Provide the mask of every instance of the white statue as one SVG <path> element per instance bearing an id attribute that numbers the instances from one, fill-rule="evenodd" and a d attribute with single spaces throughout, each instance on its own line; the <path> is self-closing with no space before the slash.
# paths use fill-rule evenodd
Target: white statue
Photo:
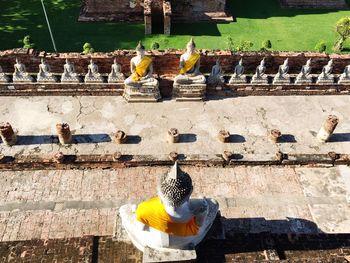
<path id="1" fill-rule="evenodd" d="M 344 71 L 340 76 L 338 83 L 339 84 L 350 84 L 350 65 L 347 65 L 344 69 Z"/>
<path id="2" fill-rule="evenodd" d="M 111 72 L 108 77 L 108 83 L 113 83 L 124 82 L 125 78 L 124 74 L 121 71 L 121 67 L 116 61 L 116 59 L 115 58 L 111 67 Z"/>
<path id="3" fill-rule="evenodd" d="M 308 84 L 312 83 L 312 76 L 310 74 L 312 69 L 310 65 L 311 65 L 311 59 L 308 59 L 305 65 L 303 65 L 301 71 L 298 75 L 296 79 L 296 84 Z"/>
<path id="4" fill-rule="evenodd" d="M 317 80 L 317 84 L 334 84 L 334 77 L 332 73 L 333 67 L 333 59 L 331 59 L 327 64 L 327 65 L 323 67 L 322 71 Z"/>
<path id="5" fill-rule="evenodd" d="M 7 83 L 9 82 L 9 78 L 3 71 L 1 65 L 0 68 L 0 83 Z"/>
<path id="6" fill-rule="evenodd" d="M 143 202 L 138 205 L 125 205 L 121 207 L 119 211 L 123 226 L 127 232 L 131 240 L 136 247 L 142 251 L 147 247 L 162 251 L 169 249 L 192 249 L 204 238 L 211 226 L 216 216 L 218 210 L 218 206 L 217 202 L 211 199 L 204 198 L 200 199 L 190 199 L 193 189 L 191 177 L 180 169 L 176 163 L 169 173 L 161 176 L 158 181 L 158 197 Z"/>
<path id="7" fill-rule="evenodd" d="M 268 84 L 267 76 L 265 74 L 266 69 L 265 64 L 265 57 L 260 63 L 258 67 L 256 68 L 256 72 L 253 76 L 251 84 Z"/>
<path id="8" fill-rule="evenodd" d="M 246 82 L 246 77 L 244 74 L 243 76 L 244 72 L 243 59 L 241 58 L 237 64 L 234 69 L 234 73 L 230 79 L 229 84 L 245 84 Z"/>
<path id="9" fill-rule="evenodd" d="M 75 69 L 73 63 L 69 62 L 68 58 L 67 60 L 66 58 L 66 62 L 64 65 L 64 71 L 61 78 L 61 82 L 79 83 L 80 81 L 79 75 L 76 72 L 75 74 Z"/>
<path id="10" fill-rule="evenodd" d="M 26 71 L 25 65 L 23 64 L 16 58 L 16 62 L 14 66 L 13 81 L 14 82 L 32 82 L 34 81 L 32 77 Z"/>
<path id="11" fill-rule="evenodd" d="M 186 51 L 180 58 L 180 74 L 175 77 L 174 81 L 174 85 L 181 85 L 185 84 L 187 85 L 196 84 L 204 84 L 206 83 L 206 79 L 204 75 L 200 72 L 200 54 L 196 53 L 196 49 L 195 51 L 196 46 L 192 38 L 191 38 L 186 47 Z"/>
<path id="12" fill-rule="evenodd" d="M 289 69 L 288 62 L 288 58 L 287 58 L 282 65 L 279 66 L 278 72 L 275 76 L 273 82 L 273 84 L 277 85 L 282 84 L 290 84 L 290 79 L 288 73 Z"/>
<path id="13" fill-rule="evenodd" d="M 217 58 L 216 63 L 212 68 L 211 74 L 210 75 L 208 79 L 208 84 L 212 85 L 213 86 L 217 86 L 224 83 L 224 77 L 222 75 L 222 67 L 221 67 L 219 59 L 218 60 Z"/>
<path id="14" fill-rule="evenodd" d="M 131 73 L 132 73 L 124 82 L 126 86 L 131 86 L 135 87 L 148 86 L 158 87 L 158 82 L 153 76 L 153 66 L 151 57 L 145 56 L 145 48 L 140 41 L 136 48 L 136 51 L 137 55 L 131 59 L 130 64 Z"/>
<path id="15" fill-rule="evenodd" d="M 57 78 L 49 71 L 51 70 L 49 65 L 45 62 L 43 58 L 41 60 L 41 64 L 39 64 L 39 72 L 37 75 L 37 82 L 56 82 L 57 80 Z"/>
<path id="16" fill-rule="evenodd" d="M 103 83 L 103 78 L 99 72 L 98 71 L 98 66 L 94 63 L 92 59 L 91 58 L 90 63 L 88 66 L 88 72 L 85 76 L 84 81 L 86 83 Z"/>

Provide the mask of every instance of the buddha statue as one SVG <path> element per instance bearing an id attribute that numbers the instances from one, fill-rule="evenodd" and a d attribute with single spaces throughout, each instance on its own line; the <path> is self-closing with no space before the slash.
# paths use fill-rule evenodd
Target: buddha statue
<path id="1" fill-rule="evenodd" d="M 323 67 L 321 74 L 319 75 L 317 80 L 317 84 L 334 84 L 334 77 L 332 73 L 333 67 L 333 59 L 331 59 L 327 64 L 327 65 Z"/>
<path id="2" fill-rule="evenodd" d="M 338 84 L 348 84 L 346 85 L 350 84 L 350 65 L 347 65 L 344 70 L 344 72 L 340 75 L 339 79 Z"/>
<path id="3" fill-rule="evenodd" d="M 98 71 L 98 66 L 94 63 L 92 59 L 90 59 L 90 63 L 88 66 L 88 73 L 85 75 L 84 80 L 85 83 L 103 83 L 103 78 L 99 72 Z"/>
<path id="4" fill-rule="evenodd" d="M 273 82 L 274 85 L 289 84 L 290 84 L 290 79 L 288 73 L 289 69 L 288 62 L 289 60 L 287 59 L 289 58 L 285 59 L 283 64 L 279 66 L 278 72 L 275 76 Z"/>
<path id="5" fill-rule="evenodd" d="M 43 58 L 42 57 L 41 62 L 39 65 L 39 72 L 37 75 L 37 82 L 56 82 L 57 80 L 57 78 L 49 71 L 51 70 L 49 65 L 45 62 Z"/>
<path id="6" fill-rule="evenodd" d="M 69 62 L 68 58 L 67 60 L 66 58 L 66 62 L 64 65 L 64 71 L 61 78 L 61 82 L 79 83 L 80 81 L 79 75 L 76 72 L 75 74 L 75 69 L 73 63 Z"/>
<path id="7" fill-rule="evenodd" d="M 216 63 L 212 68 L 211 74 L 210 75 L 208 79 L 208 84 L 215 87 L 219 85 L 224 84 L 224 78 L 222 75 L 222 68 L 220 64 L 220 60 L 218 59 L 217 58 Z"/>
<path id="8" fill-rule="evenodd" d="M 0 68 L 0 83 L 7 83 L 9 82 L 9 78 L 3 71 L 1 65 Z"/>
<path id="9" fill-rule="evenodd" d="M 118 209 L 122 224 L 134 245 L 143 252 L 146 246 L 159 251 L 165 251 L 168 249 L 193 249 L 205 236 L 212 225 L 218 210 L 218 203 L 214 200 L 205 198 L 199 199 L 190 199 L 193 189 L 191 177 L 180 169 L 176 161 L 175 164 L 169 173 L 159 177 L 158 184 L 158 197 L 142 202 L 138 206 L 132 205 L 125 205 Z"/>
<path id="10" fill-rule="evenodd" d="M 258 67 L 256 68 L 256 72 L 253 76 L 251 83 L 252 84 L 268 84 L 267 76 L 265 74 L 266 69 L 265 62 L 265 57 L 260 63 Z"/>
<path id="11" fill-rule="evenodd" d="M 301 71 L 298 75 L 296 79 L 295 85 L 296 84 L 308 84 L 312 83 L 312 78 L 310 74 L 312 69 L 310 65 L 311 65 L 311 59 L 308 59 L 305 65 L 303 65 Z"/>
<path id="12" fill-rule="evenodd" d="M 145 48 L 140 41 L 136 48 L 136 56 L 132 58 L 130 62 L 131 74 L 124 82 L 125 86 L 124 93 L 124 98 L 129 102 L 156 102 L 161 98 L 159 88 L 159 83 L 157 79 L 153 77 L 153 69 L 152 58 L 148 56 L 145 56 Z"/>
<path id="13" fill-rule="evenodd" d="M 14 66 L 13 81 L 14 82 L 32 82 L 34 81 L 32 76 L 29 75 L 26 71 L 25 65 L 23 64 L 16 58 L 16 62 Z"/>
<path id="14" fill-rule="evenodd" d="M 195 51 L 196 46 L 193 39 L 191 38 L 186 47 L 186 51 L 180 58 L 180 74 L 175 77 L 174 81 L 174 85 L 180 85 L 185 84 L 189 85 L 194 84 L 205 84 L 206 80 L 205 76 L 200 72 L 200 54 L 196 53 L 196 49 Z"/>
<path id="15" fill-rule="evenodd" d="M 124 82 L 125 78 L 124 74 L 121 71 L 121 67 L 116 61 L 116 59 L 115 58 L 111 67 L 111 72 L 108 76 L 108 83 L 117 83 Z"/>
<path id="16" fill-rule="evenodd" d="M 246 77 L 244 74 L 243 76 L 244 72 L 243 59 L 241 58 L 237 64 L 234 69 L 234 73 L 230 79 L 229 84 L 245 84 L 246 82 Z"/>

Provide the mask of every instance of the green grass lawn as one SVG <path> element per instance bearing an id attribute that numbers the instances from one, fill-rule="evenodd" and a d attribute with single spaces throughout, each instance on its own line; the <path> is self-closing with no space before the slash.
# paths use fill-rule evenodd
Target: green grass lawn
<path id="1" fill-rule="evenodd" d="M 58 51 L 81 51 L 83 43 L 91 42 L 96 51 L 110 51 L 125 48 L 133 48 L 139 40 L 143 40 L 147 48 L 153 41 L 160 42 L 161 49 L 170 48 L 183 48 L 190 36 L 194 36 L 199 48 L 218 49 L 227 49 L 226 38 L 230 35 L 235 41 L 248 40 L 254 43 L 253 50 L 259 49 L 263 40 L 270 39 L 274 50 L 297 51 L 313 51 L 317 42 L 324 40 L 328 46 L 327 51 L 331 52 L 331 47 L 336 37 L 334 26 L 339 17 L 350 16 L 350 11 L 314 10 L 281 9 L 277 0 L 229 0 L 229 8 L 236 18 L 237 22 L 223 24 L 207 23 L 173 24 L 172 36 L 156 35 L 144 37 L 144 24 L 100 23 L 89 23 L 77 22 L 80 5 L 80 0 L 46 0 L 45 2 L 56 41 Z M 0 50 L 23 46 L 21 41 L 25 35 L 29 34 L 40 50 L 53 51 L 52 45 L 42 9 L 40 0 L 0 0 Z"/>

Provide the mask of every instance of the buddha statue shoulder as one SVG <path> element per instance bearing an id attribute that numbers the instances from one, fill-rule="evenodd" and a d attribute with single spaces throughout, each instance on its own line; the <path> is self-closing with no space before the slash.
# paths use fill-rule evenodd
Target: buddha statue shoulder
<path id="1" fill-rule="evenodd" d="M 206 80 L 205 76 L 200 72 L 200 56 L 201 55 L 196 52 L 196 45 L 193 39 L 191 37 L 191 39 L 187 44 L 185 53 L 181 55 L 180 60 L 180 70 L 179 75 L 176 76 L 174 80 L 174 84 L 189 84 L 187 85 L 196 84 L 205 84 Z"/>
<path id="2" fill-rule="evenodd" d="M 145 47 L 143 46 L 141 41 L 137 44 L 136 51 L 136 56 L 131 59 L 130 63 L 130 67 L 131 75 L 124 81 L 125 85 L 136 87 L 140 87 L 144 85 L 154 86 L 158 86 L 158 82 L 153 76 L 153 67 L 152 58 L 148 56 L 145 55 Z"/>
<path id="3" fill-rule="evenodd" d="M 123 226 L 134 244 L 137 248 L 143 251 L 145 247 L 149 247 L 158 250 L 171 248 L 176 249 L 192 249 L 204 238 L 211 226 L 216 216 L 218 209 L 218 203 L 214 200 L 205 198 L 199 199 L 190 199 L 193 189 L 192 179 L 190 175 L 180 169 L 176 162 L 170 172 L 159 177 L 157 189 L 159 195 L 141 203 L 137 206 L 127 205 L 122 206 L 119 211 Z"/>

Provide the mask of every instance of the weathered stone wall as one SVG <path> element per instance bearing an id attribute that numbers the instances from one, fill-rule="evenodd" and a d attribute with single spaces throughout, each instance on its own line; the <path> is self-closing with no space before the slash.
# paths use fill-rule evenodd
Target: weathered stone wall
<path id="1" fill-rule="evenodd" d="M 143 0 L 83 0 L 82 5 L 81 12 L 79 17 L 79 21 L 101 21 L 99 20 L 108 21 L 116 20 L 121 21 L 143 21 Z"/>
<path id="2" fill-rule="evenodd" d="M 205 14 L 203 13 L 224 12 L 225 12 L 226 6 L 226 0 L 215 0 L 217 1 L 209 0 L 178 0 L 176 1 L 172 1 L 172 5 L 173 13 L 174 17 L 180 19 L 195 19 L 200 18 L 198 19 L 204 18 Z"/>
<path id="3" fill-rule="evenodd" d="M 282 6 L 282 7 L 303 8 L 316 8 L 335 9 L 342 9 L 347 8 L 347 3 L 343 0 L 282 0 L 280 1 Z"/>
<path id="4" fill-rule="evenodd" d="M 295 74 L 299 73 L 302 66 L 308 58 L 312 58 L 312 73 L 319 74 L 323 66 L 327 64 L 328 60 L 332 58 L 334 61 L 334 73 L 338 74 L 342 73 L 344 69 L 350 62 L 350 55 L 343 55 L 333 54 L 329 55 L 322 53 L 305 53 L 283 52 L 263 53 L 259 52 L 233 53 L 229 51 L 220 51 L 198 50 L 202 54 L 201 61 L 201 71 L 204 73 L 209 73 L 216 60 L 220 59 L 225 74 L 231 74 L 237 62 L 243 57 L 243 62 L 247 74 L 253 74 L 262 58 L 266 58 L 267 74 L 274 74 L 278 71 L 278 66 L 282 64 L 285 59 L 289 57 L 290 73 Z M 130 59 L 135 56 L 135 52 L 131 50 L 119 50 L 109 53 L 95 53 L 91 56 L 78 53 L 64 53 L 54 54 L 42 52 L 36 52 L 32 50 L 24 49 L 11 49 L 13 50 L 0 51 L 0 64 L 4 72 L 11 73 L 14 71 L 13 67 L 16 58 L 26 65 L 28 72 L 34 73 L 38 72 L 38 66 L 42 57 L 44 57 L 46 62 L 51 66 L 52 72 L 57 73 L 62 73 L 66 58 L 73 62 L 78 73 L 87 73 L 87 67 L 90 62 L 90 56 L 99 67 L 100 73 L 109 73 L 114 57 L 120 65 L 121 64 L 123 72 L 128 75 L 129 71 Z M 154 64 L 155 74 L 162 75 L 173 75 L 178 73 L 179 61 L 180 55 L 185 51 L 179 50 L 171 50 L 167 51 L 149 51 L 148 55 L 152 56 L 154 60 Z"/>

